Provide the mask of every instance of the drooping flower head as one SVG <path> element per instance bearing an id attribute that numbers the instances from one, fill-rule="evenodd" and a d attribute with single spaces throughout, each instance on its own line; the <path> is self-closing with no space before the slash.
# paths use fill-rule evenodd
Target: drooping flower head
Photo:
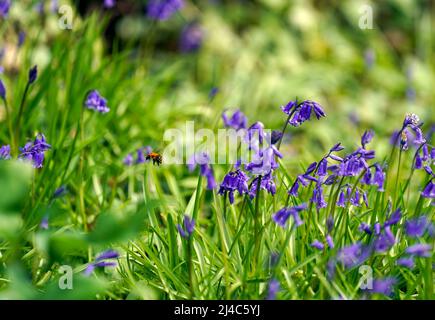
<path id="1" fill-rule="evenodd" d="M 307 206 L 305 203 L 300 205 L 292 207 L 284 207 L 274 214 L 272 218 L 275 223 L 284 228 L 290 216 L 292 216 L 297 227 L 303 224 L 303 222 L 300 218 L 299 216 L 299 212 L 306 210 Z"/>
<path id="2" fill-rule="evenodd" d="M 430 257 L 432 248 L 430 244 L 414 244 L 416 245 L 409 246 L 405 251 L 407 254 L 420 257 Z"/>
<path id="3" fill-rule="evenodd" d="M 123 163 L 123 164 L 127 166 L 131 166 L 133 164 L 134 158 L 133 160 L 133 156 L 131 153 L 129 154 L 124 158 Z"/>
<path id="4" fill-rule="evenodd" d="M 232 128 L 236 130 L 245 129 L 247 128 L 247 117 L 240 110 L 236 110 L 229 119 L 225 111 L 222 113 L 222 117 L 225 127 L 230 128 Z"/>
<path id="5" fill-rule="evenodd" d="M 426 216 L 422 216 L 414 219 L 411 219 L 405 222 L 405 232 L 408 236 L 413 237 L 422 237 L 426 230 L 429 225 L 428 218 L 427 220 Z"/>
<path id="6" fill-rule="evenodd" d="M 223 195 L 227 192 L 231 204 L 235 203 L 234 202 L 234 192 L 237 190 L 240 196 L 248 192 L 248 184 L 247 182 L 249 178 L 244 172 L 239 169 L 238 170 L 230 172 L 225 176 L 218 192 L 218 194 Z"/>
<path id="7" fill-rule="evenodd" d="M 305 100 L 300 103 L 296 101 L 291 101 L 285 106 L 280 107 L 284 113 L 290 116 L 289 124 L 296 127 L 300 125 L 304 122 L 310 120 L 313 113 L 317 119 L 319 119 L 326 116 L 321 105 L 313 101 L 309 100 Z"/>
<path id="8" fill-rule="evenodd" d="M 34 168 L 42 168 L 45 155 L 45 152 L 52 147 L 47 143 L 44 134 L 38 134 L 33 143 L 31 142 L 27 143 L 23 148 L 20 148 L 21 153 L 18 158 L 32 162 Z"/>
<path id="9" fill-rule="evenodd" d="M 375 279 L 373 282 L 373 287 L 371 291 L 374 293 L 382 294 L 388 296 L 390 296 L 393 292 L 394 287 L 397 283 L 396 279 L 392 277 L 386 277 L 388 278 L 379 279 Z"/>
<path id="10" fill-rule="evenodd" d="M 97 90 L 91 90 L 87 95 L 85 102 L 85 106 L 89 109 L 94 110 L 101 113 L 106 113 L 110 111 L 109 107 L 107 105 L 107 100 L 103 97 L 100 94 Z"/>
<path id="11" fill-rule="evenodd" d="M 183 221 L 183 227 L 181 224 L 177 224 L 177 228 L 180 234 L 183 238 L 187 238 L 191 236 L 194 230 L 195 225 L 195 221 L 192 219 L 188 217 L 190 216 L 185 215 Z"/>
<path id="12" fill-rule="evenodd" d="M 167 20 L 176 12 L 183 8 L 184 4 L 184 0 L 149 0 L 147 6 L 147 13 L 148 17 L 153 19 L 162 21 Z"/>

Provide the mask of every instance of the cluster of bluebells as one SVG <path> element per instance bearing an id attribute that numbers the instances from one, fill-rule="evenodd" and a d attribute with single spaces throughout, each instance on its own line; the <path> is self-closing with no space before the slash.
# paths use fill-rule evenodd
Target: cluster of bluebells
<path id="1" fill-rule="evenodd" d="M 289 124 L 295 127 L 300 126 L 304 122 L 310 120 L 313 114 L 317 119 L 325 116 L 323 109 L 319 104 L 313 101 L 309 100 L 305 100 L 299 103 L 296 99 L 295 101 L 291 101 L 287 104 L 281 107 L 282 111 L 289 116 Z"/>
<path id="2" fill-rule="evenodd" d="M 279 166 L 277 159 L 283 157 L 277 146 L 279 145 L 284 133 L 279 131 L 273 131 L 270 133 L 266 131 L 263 122 L 257 121 L 248 127 L 248 122 L 247 118 L 240 110 L 236 110 L 230 117 L 225 111 L 222 116 L 225 127 L 235 129 L 238 133 L 242 132 L 242 142 L 250 152 L 251 157 L 249 162 L 244 164 L 244 172 L 241 168 L 241 161 L 239 160 L 235 166 L 234 170 L 229 172 L 224 178 L 218 193 L 224 196 L 228 195 L 231 204 L 234 203 L 234 192 L 237 190 L 240 195 L 247 195 L 253 200 L 260 190 L 264 190 L 274 196 L 276 192 L 276 188 L 274 172 Z M 319 104 L 309 100 L 306 100 L 299 104 L 291 100 L 283 110 L 294 118 L 289 117 L 290 123 L 298 125 L 310 119 L 312 113 L 314 113 L 318 119 L 326 115 Z M 291 210 L 287 208 L 277 215 L 278 221 L 280 215 L 287 215 Z"/>
<path id="3" fill-rule="evenodd" d="M 141 164 L 149 161 L 150 160 L 146 160 L 146 156 L 152 152 L 152 148 L 149 146 L 145 146 L 147 147 L 137 149 L 136 154 L 136 160 L 134 157 L 132 153 L 127 154 L 123 160 L 123 164 L 127 166 L 131 166 L 135 164 Z"/>
<path id="4" fill-rule="evenodd" d="M 94 110 L 101 113 L 106 113 L 110 111 L 110 110 L 107 104 L 107 100 L 103 97 L 101 95 L 97 90 L 91 90 L 87 95 L 85 101 L 85 106 L 89 109 Z"/>
<path id="5" fill-rule="evenodd" d="M 113 250 L 107 250 L 96 257 L 95 261 L 89 264 L 88 265 L 83 273 L 87 276 L 91 275 L 95 269 L 99 268 L 110 267 L 116 267 L 117 265 L 116 261 L 113 260 L 120 258 L 119 257 L 119 253 Z"/>
<path id="6" fill-rule="evenodd" d="M 42 168 L 45 156 L 45 152 L 52 147 L 47 143 L 44 135 L 39 133 L 33 142 L 29 142 L 22 148 L 20 148 L 20 152 L 19 159 L 23 159 L 32 163 L 34 168 Z"/>

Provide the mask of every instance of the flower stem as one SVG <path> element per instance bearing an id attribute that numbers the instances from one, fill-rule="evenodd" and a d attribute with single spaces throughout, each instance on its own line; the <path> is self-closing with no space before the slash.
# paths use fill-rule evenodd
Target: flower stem
<path id="1" fill-rule="evenodd" d="M 27 83 L 22 97 L 21 102 L 19 109 L 18 115 L 16 120 L 15 127 L 14 139 L 13 140 L 16 145 L 14 147 L 14 152 L 18 152 L 19 137 L 21 128 L 21 119 L 24 111 L 24 107 L 26 99 L 30 85 L 31 84 Z"/>

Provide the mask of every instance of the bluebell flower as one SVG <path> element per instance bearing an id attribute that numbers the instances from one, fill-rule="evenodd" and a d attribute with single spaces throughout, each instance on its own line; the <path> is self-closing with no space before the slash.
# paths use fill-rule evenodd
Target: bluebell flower
<path id="1" fill-rule="evenodd" d="M 364 222 L 362 222 L 359 226 L 359 230 L 364 232 L 370 235 L 372 234 L 372 231 L 370 225 Z"/>
<path id="2" fill-rule="evenodd" d="M 54 199 L 59 198 L 65 195 L 67 192 L 68 191 L 66 186 L 64 185 L 61 186 L 55 190 L 54 194 L 53 192 L 53 197 Z"/>
<path id="3" fill-rule="evenodd" d="M 413 257 L 412 256 L 410 257 L 404 257 L 397 260 L 396 263 L 399 267 L 400 266 L 410 269 L 413 269 L 415 266 L 415 262 Z"/>
<path id="4" fill-rule="evenodd" d="M 389 226 L 388 226 L 384 228 L 384 232 L 379 235 L 376 239 L 374 245 L 375 251 L 378 252 L 382 253 L 387 251 L 391 249 L 391 248 L 395 243 L 395 237 L 393 233 L 391 231 Z"/>
<path id="5" fill-rule="evenodd" d="M 10 9 L 11 1 L 9 0 L 0 0 L 0 17 L 5 18 L 7 17 Z"/>
<path id="6" fill-rule="evenodd" d="M 26 160 L 32 162 L 34 168 L 42 168 L 45 156 L 45 152 L 52 147 L 47 143 L 44 134 L 38 134 L 33 143 L 31 142 L 27 143 L 23 148 L 20 148 L 21 153 L 19 156 L 20 159 Z"/>
<path id="7" fill-rule="evenodd" d="M 103 97 L 100 94 L 97 90 L 91 90 L 87 95 L 85 102 L 85 106 L 89 109 L 91 109 L 97 111 L 101 113 L 106 113 L 110 111 L 110 110 L 107 104 L 107 100 Z"/>
<path id="8" fill-rule="evenodd" d="M 275 223 L 284 228 L 290 216 L 292 216 L 294 220 L 296 226 L 299 226 L 303 224 L 303 223 L 299 216 L 299 213 L 307 208 L 307 204 L 300 204 L 302 205 L 291 207 L 284 207 L 274 214 L 272 218 Z"/>
<path id="9" fill-rule="evenodd" d="M 376 235 L 380 235 L 381 230 L 381 226 L 379 222 L 375 222 L 373 229 L 374 229 L 374 234 Z"/>
<path id="10" fill-rule="evenodd" d="M 36 65 L 30 69 L 29 72 L 28 79 L 28 83 L 29 85 L 34 83 L 36 81 L 38 72 L 37 67 Z"/>
<path id="11" fill-rule="evenodd" d="M 18 35 L 18 47 L 21 47 L 24 43 L 26 37 L 26 33 L 24 31 L 20 31 Z"/>
<path id="12" fill-rule="evenodd" d="M 330 249 L 333 249 L 335 246 L 332 236 L 328 234 L 325 238 L 328 245 Z"/>
<path id="13" fill-rule="evenodd" d="M 181 51 L 186 53 L 195 52 L 199 50 L 202 44 L 203 40 L 204 33 L 198 22 L 193 22 L 186 25 L 182 30 L 180 38 L 179 46 Z"/>
<path id="14" fill-rule="evenodd" d="M 5 88 L 4 84 L 0 78 L 0 96 L 4 101 L 6 98 L 6 88 Z"/>
<path id="15" fill-rule="evenodd" d="M 47 230 L 48 230 L 49 226 L 49 220 L 48 215 L 45 215 L 42 219 L 39 225 L 40 229 Z"/>
<path id="16" fill-rule="evenodd" d="M 431 245 L 427 244 L 414 244 L 416 245 L 409 246 L 405 251 L 407 254 L 420 257 L 430 257 L 432 248 Z"/>
<path id="17" fill-rule="evenodd" d="M 112 259 L 116 259 L 120 256 L 119 255 L 116 251 L 112 250 L 108 250 L 98 255 L 94 262 L 88 264 L 84 272 L 84 275 L 87 276 L 91 275 L 94 270 L 98 268 L 111 267 L 116 267 L 117 263 L 114 261 L 112 261 Z"/>
<path id="18" fill-rule="evenodd" d="M 123 164 L 127 166 L 131 166 L 133 164 L 134 160 L 132 155 L 131 153 L 127 155 L 123 160 Z M 143 158 L 143 154 L 141 151 L 142 156 Z"/>
<path id="19" fill-rule="evenodd" d="M 108 9 L 112 8 L 116 5 L 116 1 L 114 0 L 104 0 L 103 6 Z"/>
<path id="20" fill-rule="evenodd" d="M 162 21 L 167 20 L 172 17 L 172 15 L 184 7 L 184 0 L 149 0 L 147 6 L 147 13 L 148 17 L 153 19 Z"/>
<path id="21" fill-rule="evenodd" d="M 432 180 L 428 182 L 421 193 L 421 196 L 425 198 L 435 199 L 435 185 L 433 182 L 433 180 Z"/>
<path id="22" fill-rule="evenodd" d="M 402 215 L 401 210 L 399 207 L 398 209 L 396 209 L 386 221 L 384 224 L 384 227 L 390 226 L 399 223 L 400 220 Z"/>
<path id="23" fill-rule="evenodd" d="M 327 204 L 324 198 L 323 191 L 321 184 L 321 183 L 318 182 L 314 188 L 312 198 L 309 200 L 315 204 L 317 209 L 325 208 L 327 205 Z"/>
<path id="24" fill-rule="evenodd" d="M 361 145 L 365 150 L 365 146 L 369 143 L 370 143 L 374 136 L 374 131 L 372 130 L 368 130 L 366 131 L 365 131 L 361 138 Z"/>
<path id="25" fill-rule="evenodd" d="M 324 245 L 323 243 L 316 239 L 310 244 L 310 246 L 319 250 L 323 250 L 325 246 Z"/>
<path id="26" fill-rule="evenodd" d="M 368 259 L 371 254 L 371 250 L 370 247 L 363 246 L 361 243 L 358 242 L 351 245 L 344 247 L 338 251 L 337 256 L 337 261 L 344 265 L 347 269 L 355 267 L 363 263 Z"/>
<path id="27" fill-rule="evenodd" d="M 233 172 L 230 172 L 225 176 L 218 192 L 218 194 L 222 195 L 228 194 L 231 205 L 234 203 L 234 192 L 237 190 L 241 196 L 242 195 L 248 193 L 248 184 L 247 182 L 249 178 L 244 172 L 239 169 Z"/>
<path id="28" fill-rule="evenodd" d="M 177 228 L 180 234 L 183 238 L 187 238 L 191 236 L 192 235 L 194 231 L 195 223 L 194 219 L 189 218 L 189 216 L 185 215 L 183 221 L 183 227 L 181 224 L 177 224 Z"/>
<path id="29" fill-rule="evenodd" d="M 269 194 L 274 195 L 275 195 L 276 191 L 276 186 L 274 180 L 274 175 L 273 177 L 271 170 L 269 173 L 263 176 L 258 176 L 254 178 L 252 182 L 248 193 L 251 199 L 252 199 L 256 196 L 257 192 L 258 184 L 258 179 L 261 179 L 260 184 L 260 189 L 266 190 Z"/>
<path id="30" fill-rule="evenodd" d="M 405 232 L 408 236 L 413 237 L 422 237 L 425 232 L 429 224 L 427 219 L 424 215 L 420 217 L 413 219 L 411 219 L 405 222 Z"/>
<path id="31" fill-rule="evenodd" d="M 283 156 L 273 144 L 263 150 L 259 150 L 255 155 L 254 159 L 249 163 L 245 165 L 245 170 L 255 175 L 267 175 L 273 170 L 277 169 L 279 165 L 275 157 L 282 158 Z"/>
<path id="32" fill-rule="evenodd" d="M 292 115 L 289 120 L 289 124 L 296 127 L 300 125 L 304 122 L 310 120 L 313 113 L 318 120 L 322 117 L 326 117 L 322 107 L 317 103 L 313 101 L 309 100 L 305 100 L 298 104 L 296 101 L 291 101 L 285 106 L 281 107 L 282 111 L 288 115 Z"/>
<path id="33" fill-rule="evenodd" d="M 277 130 L 273 130 L 271 134 L 271 144 L 273 145 L 279 142 L 282 138 L 283 134 L 282 132 Z"/>
<path id="34" fill-rule="evenodd" d="M 392 277 L 386 277 L 388 278 L 379 279 L 375 279 L 373 282 L 373 287 L 371 291 L 374 293 L 382 294 L 386 296 L 390 296 L 393 293 L 394 287 L 397 283 L 396 279 Z"/>
<path id="35" fill-rule="evenodd" d="M 225 127 L 230 127 L 236 130 L 245 129 L 247 128 L 247 117 L 240 110 L 236 110 L 229 119 L 225 111 L 222 113 L 222 117 L 224 124 Z"/>
<path id="36" fill-rule="evenodd" d="M 347 202 L 345 194 L 343 190 L 341 190 L 339 194 L 339 196 L 336 204 L 339 208 L 340 207 L 344 208 L 346 206 L 346 202 Z"/>
<path id="37" fill-rule="evenodd" d="M 271 279 L 269 282 L 268 287 L 268 293 L 266 299 L 267 300 L 275 300 L 276 298 L 276 296 L 280 289 L 280 285 L 279 281 L 275 279 Z"/>
<path id="38" fill-rule="evenodd" d="M 11 158 L 10 151 L 10 147 L 9 145 L 5 145 L 0 147 L 0 160 L 7 160 Z"/>

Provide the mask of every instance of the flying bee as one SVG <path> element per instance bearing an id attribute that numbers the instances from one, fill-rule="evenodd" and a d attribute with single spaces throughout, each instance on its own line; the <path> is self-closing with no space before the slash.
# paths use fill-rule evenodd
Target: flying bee
<path id="1" fill-rule="evenodd" d="M 156 163 L 159 167 L 160 164 L 162 164 L 162 155 L 156 152 L 151 152 L 146 156 L 146 160 L 148 160 L 152 159 L 154 166 Z"/>

